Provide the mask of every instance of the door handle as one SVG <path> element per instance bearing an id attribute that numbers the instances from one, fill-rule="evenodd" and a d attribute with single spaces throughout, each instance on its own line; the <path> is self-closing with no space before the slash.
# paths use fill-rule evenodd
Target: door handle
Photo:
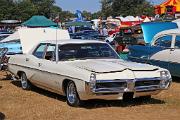
<path id="1" fill-rule="evenodd" d="M 174 51 L 176 49 L 172 48 L 171 47 L 170 51 Z"/>
<path id="2" fill-rule="evenodd" d="M 42 63 L 38 63 L 38 66 L 41 67 L 42 65 Z"/>
<path id="3" fill-rule="evenodd" d="M 26 61 L 29 61 L 29 58 L 26 58 Z"/>

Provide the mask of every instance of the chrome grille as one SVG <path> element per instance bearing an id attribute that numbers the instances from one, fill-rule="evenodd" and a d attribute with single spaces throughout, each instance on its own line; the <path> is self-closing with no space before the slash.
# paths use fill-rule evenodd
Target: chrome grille
<path id="1" fill-rule="evenodd" d="M 97 89 L 102 88 L 123 88 L 127 87 L 127 83 L 125 82 L 108 82 L 106 83 L 96 83 L 96 87 Z"/>
<path id="2" fill-rule="evenodd" d="M 158 85 L 160 84 L 160 80 L 146 80 L 142 81 L 136 81 L 135 83 L 135 87 L 144 86 Z"/>
<path id="3" fill-rule="evenodd" d="M 144 91 L 155 90 L 160 89 L 160 85 L 161 79 L 159 78 L 143 78 L 141 79 L 136 79 L 135 84 L 135 90 L 138 91 Z"/>

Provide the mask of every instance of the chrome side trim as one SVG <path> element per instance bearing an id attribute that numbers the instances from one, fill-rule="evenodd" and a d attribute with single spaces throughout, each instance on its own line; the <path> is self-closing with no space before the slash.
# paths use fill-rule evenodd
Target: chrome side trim
<path id="1" fill-rule="evenodd" d="M 25 66 L 16 64 L 8 63 L 8 64 L 17 66 L 22 67 L 28 69 L 38 70 L 39 71 L 48 73 L 58 75 L 69 78 L 70 79 L 74 79 L 78 80 L 83 81 L 82 79 L 76 78 L 70 76 L 64 75 L 57 73 L 50 72 L 45 70 L 44 71 L 39 69 Z"/>

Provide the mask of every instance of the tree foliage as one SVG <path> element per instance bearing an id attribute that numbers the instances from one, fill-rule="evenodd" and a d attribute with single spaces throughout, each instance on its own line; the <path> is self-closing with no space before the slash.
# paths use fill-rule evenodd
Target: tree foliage
<path id="1" fill-rule="evenodd" d="M 59 7 L 55 5 L 55 0 L 17 0 L 14 2 L 15 0 L 0 0 L 0 20 L 15 19 L 19 20 L 24 21 L 30 18 L 31 16 L 36 15 L 43 15 L 47 17 L 48 18 L 54 19 L 58 17 L 62 21 L 64 21 L 71 20 L 69 19 L 75 17 L 75 15 L 69 11 L 64 11 Z M 100 0 L 101 6 L 101 11 L 100 11 L 93 13 L 87 11 L 83 11 L 82 13 L 84 18 L 87 20 L 95 19 L 100 17 L 101 16 L 106 17 L 123 15 L 121 16 L 134 15 L 132 16 L 141 15 L 153 15 L 154 11 L 153 6 L 146 0 Z"/>
<path id="2" fill-rule="evenodd" d="M 141 15 L 153 15 L 154 10 L 153 5 L 152 5 L 146 0 L 101 0 L 101 3 L 103 16 L 107 17 L 112 15 L 113 16 L 120 16 L 118 15 L 126 16 L 130 15 L 134 16 Z"/>
<path id="3" fill-rule="evenodd" d="M 19 20 L 24 21 L 28 19 L 34 15 L 43 15 L 47 17 L 47 18 L 51 18 L 53 19 L 57 17 L 58 16 L 63 16 L 60 14 L 64 14 L 64 13 L 61 8 L 55 5 L 55 0 L 19 0 L 21 1 L 16 0 L 14 3 L 14 0 L 0 0 L 0 20 L 15 19 Z M 65 14 L 64 16 L 66 17 Z"/>
<path id="4" fill-rule="evenodd" d="M 100 1 L 101 5 L 101 10 L 102 16 L 107 17 L 112 15 L 113 14 L 112 3 L 113 5 L 113 0 L 102 0 Z"/>

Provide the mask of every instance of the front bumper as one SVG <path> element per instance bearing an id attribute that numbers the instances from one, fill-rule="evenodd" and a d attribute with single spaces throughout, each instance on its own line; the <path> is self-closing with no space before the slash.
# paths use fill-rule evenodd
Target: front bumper
<path id="1" fill-rule="evenodd" d="M 79 94 L 79 95 L 82 100 L 95 99 L 102 99 L 109 100 L 118 99 L 122 99 L 125 92 L 126 93 L 131 93 L 135 94 L 133 96 L 134 98 L 142 96 L 155 95 L 162 91 L 163 90 L 168 89 L 170 85 L 172 80 L 171 79 L 169 80 L 168 81 L 166 86 L 161 86 L 162 80 L 159 78 L 141 78 L 143 79 L 118 80 L 98 80 L 96 81 L 96 85 L 93 89 L 90 87 L 90 83 L 86 83 L 85 86 L 86 87 L 85 90 L 86 91 L 83 95 L 83 93 Z"/>

